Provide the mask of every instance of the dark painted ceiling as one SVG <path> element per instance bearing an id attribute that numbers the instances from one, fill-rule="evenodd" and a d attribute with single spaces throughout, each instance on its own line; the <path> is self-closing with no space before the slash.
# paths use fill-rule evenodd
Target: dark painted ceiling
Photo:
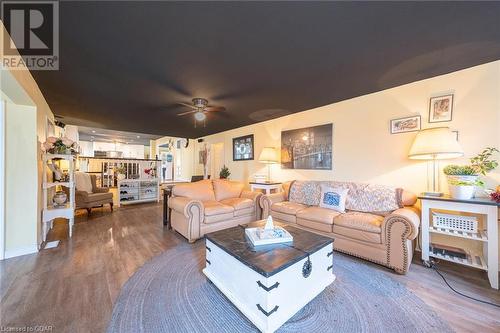
<path id="1" fill-rule="evenodd" d="M 480 64 L 500 59 L 500 3 L 490 2 L 402 3 L 290 2 L 265 3 L 253 2 L 186 2 L 182 3 L 150 2 L 60 2 L 60 71 L 33 73 L 50 106 L 66 123 L 126 131 L 193 138 L 316 107 Z M 206 127 L 194 128 L 192 116 L 180 117 L 175 115 L 188 109 L 175 104 L 198 96 L 209 99 L 212 104 L 225 106 L 228 111 L 209 115 Z"/>

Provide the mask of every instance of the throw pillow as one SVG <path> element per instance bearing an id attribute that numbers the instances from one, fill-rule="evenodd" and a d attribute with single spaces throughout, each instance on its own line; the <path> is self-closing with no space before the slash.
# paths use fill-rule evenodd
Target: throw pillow
<path id="1" fill-rule="evenodd" d="M 92 193 L 93 190 L 92 183 L 90 175 L 84 172 L 75 172 L 75 174 L 76 190 L 80 191 L 84 191 L 88 193 Z"/>
<path id="2" fill-rule="evenodd" d="M 345 211 L 345 206 L 347 195 L 349 190 L 347 189 L 336 187 L 331 187 L 321 184 L 321 190 L 320 201 L 319 206 L 325 208 L 334 210 L 344 214 Z"/>

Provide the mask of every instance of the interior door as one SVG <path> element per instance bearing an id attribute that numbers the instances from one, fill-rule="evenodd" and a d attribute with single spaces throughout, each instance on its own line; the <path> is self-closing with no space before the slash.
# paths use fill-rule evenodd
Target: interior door
<path id="1" fill-rule="evenodd" d="M 211 145 L 211 159 L 210 164 L 211 178 L 219 178 L 219 174 L 225 162 L 224 161 L 224 143 L 217 143 Z"/>

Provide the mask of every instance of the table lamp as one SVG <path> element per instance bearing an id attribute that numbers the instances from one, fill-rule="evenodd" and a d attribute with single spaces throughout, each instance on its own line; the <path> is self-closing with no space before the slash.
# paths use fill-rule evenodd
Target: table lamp
<path id="1" fill-rule="evenodd" d="M 268 182 L 271 182 L 271 178 L 270 165 L 279 163 L 276 151 L 277 150 L 273 147 L 264 147 L 261 152 L 261 153 L 259 157 L 259 162 L 266 164 L 267 164 L 268 170 Z"/>
<path id="2" fill-rule="evenodd" d="M 424 195 L 433 196 L 442 196 L 442 194 L 439 190 L 439 176 L 437 160 L 457 158 L 463 156 L 464 154 L 463 150 L 459 144 L 454 133 L 447 127 L 439 127 L 433 128 L 424 129 L 418 132 L 414 140 L 408 155 L 409 159 L 428 160 L 432 161 L 432 178 L 430 182 L 428 174 L 428 192 L 425 192 Z M 438 178 L 436 183 L 436 173 L 438 173 Z M 432 181 L 432 191 L 429 185 Z"/>

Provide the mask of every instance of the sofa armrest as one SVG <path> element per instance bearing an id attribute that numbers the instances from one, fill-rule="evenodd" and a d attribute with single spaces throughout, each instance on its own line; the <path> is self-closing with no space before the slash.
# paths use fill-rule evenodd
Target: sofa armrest
<path id="1" fill-rule="evenodd" d="M 193 200 L 187 197 L 178 196 L 176 197 L 171 197 L 168 201 L 168 206 L 173 210 L 171 223 L 172 227 L 186 237 L 190 243 L 200 238 L 201 233 L 201 227 L 204 217 L 204 206 L 202 202 L 198 200 Z"/>
<path id="2" fill-rule="evenodd" d="M 243 198 L 251 199 L 253 201 L 254 205 L 256 219 L 259 220 L 261 217 L 261 213 L 260 198 L 263 196 L 262 192 L 254 191 L 242 191 L 240 197 Z"/>
<path id="3" fill-rule="evenodd" d="M 418 236 L 420 220 L 420 214 L 418 209 L 414 206 L 397 209 L 385 218 L 382 227 L 382 235 L 384 242 L 387 246 L 387 265 L 395 270 L 398 274 L 406 274 L 412 261 L 414 245 L 412 241 Z"/>
<path id="4" fill-rule="evenodd" d="M 405 227 L 404 234 L 403 236 L 407 239 L 412 240 L 416 238 L 418 234 L 420 222 L 420 213 L 419 209 L 413 206 L 398 209 L 394 211 L 389 215 L 385 219 L 383 225 L 383 231 L 386 237 L 388 233 L 392 232 L 391 228 L 395 222 L 403 223 Z"/>
<path id="5" fill-rule="evenodd" d="M 204 207 L 202 202 L 197 200 L 193 200 L 189 198 L 185 197 L 171 197 L 168 201 L 168 206 L 173 210 L 182 214 L 188 218 L 192 215 L 192 209 L 195 208 L 199 211 L 201 216 L 205 215 L 204 214 Z"/>
<path id="6" fill-rule="evenodd" d="M 262 195 L 260 199 L 260 206 L 262 209 L 262 218 L 265 219 L 270 215 L 271 208 L 272 204 L 280 202 L 285 201 L 285 194 L 284 192 L 281 192 L 277 193 L 270 194 L 264 195 Z"/>

